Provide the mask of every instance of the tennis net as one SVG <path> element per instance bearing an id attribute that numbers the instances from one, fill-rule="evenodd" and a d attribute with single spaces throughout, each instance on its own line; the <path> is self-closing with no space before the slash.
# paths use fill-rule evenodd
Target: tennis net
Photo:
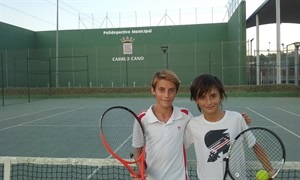
<path id="1" fill-rule="evenodd" d="M 88 180 L 99 179 L 103 180 L 122 179 L 131 179 L 128 172 L 117 160 L 111 159 L 97 159 L 75 158 L 54 158 L 32 157 L 12 157 L 2 156 L 0 159 L 0 180 L 57 180 L 81 180 L 83 179 Z M 275 179 L 292 180 L 300 179 L 300 162 L 287 162 L 283 169 Z M 193 160 L 189 160 L 188 163 L 189 179 L 191 180 L 198 179 L 196 174 L 196 162 Z"/>

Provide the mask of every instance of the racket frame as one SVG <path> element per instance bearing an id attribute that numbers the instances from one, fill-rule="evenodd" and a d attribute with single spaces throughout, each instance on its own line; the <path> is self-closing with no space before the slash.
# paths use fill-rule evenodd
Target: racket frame
<path id="1" fill-rule="evenodd" d="M 147 179 L 145 177 L 145 144 L 143 148 L 142 146 L 142 151 L 139 157 L 137 159 L 136 157 L 134 161 L 127 160 L 129 159 L 124 159 L 121 157 L 116 153 L 114 151 L 109 145 L 106 140 L 102 130 L 102 120 L 106 113 L 111 110 L 114 109 L 122 109 L 127 111 L 132 114 L 133 118 L 134 116 L 135 121 L 137 121 L 141 128 L 143 133 L 143 137 L 145 138 L 145 134 L 144 129 L 141 122 L 136 114 L 130 109 L 126 107 L 122 106 L 113 106 L 109 108 L 102 114 L 99 125 L 100 129 L 100 137 L 104 146 L 109 153 L 127 168 L 130 173 L 135 177 L 139 177 L 143 180 Z M 136 172 L 131 165 L 134 165 L 133 164 L 140 165 L 137 168 L 139 172 Z"/>

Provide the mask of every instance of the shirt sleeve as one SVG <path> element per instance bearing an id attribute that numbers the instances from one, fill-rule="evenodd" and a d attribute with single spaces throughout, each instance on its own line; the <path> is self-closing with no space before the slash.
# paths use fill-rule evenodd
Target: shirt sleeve
<path id="1" fill-rule="evenodd" d="M 256 142 L 256 138 L 255 137 L 251 131 L 247 131 L 244 135 L 244 137 L 247 141 L 249 147 L 253 147 Z M 246 123 L 244 119 L 243 118 L 242 116 L 241 119 L 241 123 L 242 131 L 247 130 L 249 127 Z"/>
<path id="2" fill-rule="evenodd" d="M 133 128 L 132 146 L 135 148 L 139 148 L 144 146 L 145 142 L 144 135 L 142 129 L 140 125 L 137 121 L 138 120 L 135 120 Z"/>

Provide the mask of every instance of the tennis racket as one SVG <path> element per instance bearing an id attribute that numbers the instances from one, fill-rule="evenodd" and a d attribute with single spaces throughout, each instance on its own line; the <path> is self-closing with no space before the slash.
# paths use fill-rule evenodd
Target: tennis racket
<path id="1" fill-rule="evenodd" d="M 255 179 L 260 180 L 273 179 L 283 167 L 285 160 L 286 154 L 284 145 L 280 138 L 276 134 L 270 130 L 265 128 L 259 127 L 252 127 L 238 134 L 234 140 L 229 148 L 227 156 L 225 159 L 226 163 L 226 170 L 224 178 L 229 177 L 232 179 L 236 180 Z"/>
<path id="2" fill-rule="evenodd" d="M 141 179 L 145 180 L 145 145 L 144 130 L 142 125 L 139 119 L 135 113 L 131 110 L 125 107 L 121 106 L 114 106 L 106 110 L 102 115 L 99 122 L 100 130 L 100 136 L 104 146 L 111 156 L 120 161 L 130 172 L 132 177 Z M 133 143 L 134 144 L 136 148 L 133 147 Z"/>

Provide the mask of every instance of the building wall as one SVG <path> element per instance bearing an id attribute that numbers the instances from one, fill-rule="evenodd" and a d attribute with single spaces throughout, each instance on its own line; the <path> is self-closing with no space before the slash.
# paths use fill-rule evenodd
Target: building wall
<path id="1" fill-rule="evenodd" d="M 26 74 L 27 71 L 25 67 L 28 62 L 30 68 L 28 71 L 31 76 L 30 86 L 55 86 L 57 79 L 59 86 L 63 87 L 70 86 L 74 87 L 85 86 L 101 87 L 142 86 L 149 86 L 154 72 L 160 69 L 169 68 L 177 73 L 183 85 L 189 85 L 195 76 L 204 73 L 211 73 L 217 75 L 223 80 L 224 84 L 245 84 L 245 60 L 246 53 L 245 40 L 245 3 L 243 0 L 239 7 L 233 15 L 228 23 L 167 26 L 126 28 L 103 29 L 69 30 L 59 31 L 58 59 L 56 56 L 56 31 L 48 31 L 34 32 L 19 28 L 7 34 L 7 30 L 14 29 L 14 27 L 0 23 L 4 30 L 0 32 L 8 38 L 1 41 L 1 52 L 6 52 L 9 56 L 4 58 L 6 63 L 3 71 L 11 71 L 1 79 L 8 79 L 7 86 L 23 86 L 22 82 L 29 78 Z M 127 37 L 133 39 L 132 46 L 133 53 L 129 55 L 123 55 L 123 44 L 121 39 Z M 16 81 L 16 73 L 11 73 L 19 70 L 20 65 L 25 70 L 17 77 L 18 81 Z M 168 46 L 168 51 L 164 54 L 160 47 L 163 45 Z M 12 37 L 16 37 L 13 43 L 6 44 Z M 24 51 L 28 53 L 16 53 L 16 51 Z M 15 61 L 16 57 L 22 60 Z M 27 43 L 18 43 L 25 41 Z"/>

